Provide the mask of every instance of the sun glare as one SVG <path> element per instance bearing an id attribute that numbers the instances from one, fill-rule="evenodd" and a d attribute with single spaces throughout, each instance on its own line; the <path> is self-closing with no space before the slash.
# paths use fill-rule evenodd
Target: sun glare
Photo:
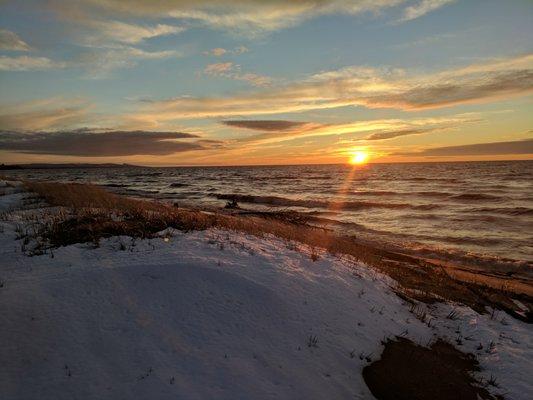
<path id="1" fill-rule="evenodd" d="M 351 165 L 359 165 L 364 164 L 367 162 L 368 158 L 368 153 L 363 151 L 356 151 L 352 153 L 352 154 L 349 161 Z"/>

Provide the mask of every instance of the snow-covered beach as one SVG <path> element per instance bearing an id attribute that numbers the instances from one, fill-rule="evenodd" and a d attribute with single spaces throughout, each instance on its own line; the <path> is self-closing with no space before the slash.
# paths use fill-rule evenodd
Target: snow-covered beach
<path id="1" fill-rule="evenodd" d="M 0 237 L 0 339 L 2 346 L 0 369 L 0 386 L 5 399 L 373 399 L 361 371 L 380 357 L 386 342 L 400 336 L 426 347 L 440 337 L 464 352 L 474 354 L 481 365 L 475 376 L 492 394 L 511 399 L 533 398 L 531 375 L 533 354 L 532 327 L 499 311 L 480 314 L 465 306 L 451 303 L 412 304 L 396 294 L 397 282 L 349 256 L 336 255 L 267 235 L 263 238 L 229 230 L 213 229 L 189 232 L 166 229 L 151 239 L 138 239 L 122 236 L 101 239 L 97 247 L 90 243 L 73 244 L 31 257 L 21 251 L 22 240 L 16 234 L 26 222 L 22 215 L 39 215 L 42 204 L 24 204 L 27 193 L 20 185 L 2 182 Z"/>

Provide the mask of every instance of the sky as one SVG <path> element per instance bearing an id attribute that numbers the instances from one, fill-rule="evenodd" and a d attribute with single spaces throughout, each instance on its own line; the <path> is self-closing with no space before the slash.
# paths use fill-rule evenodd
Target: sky
<path id="1" fill-rule="evenodd" d="M 367 154 L 369 162 L 393 162 L 533 159 L 533 0 L 213 0 L 0 0 L 0 163 L 54 162 L 127 163 L 147 165 L 231 165 L 345 163 L 357 152 Z"/>

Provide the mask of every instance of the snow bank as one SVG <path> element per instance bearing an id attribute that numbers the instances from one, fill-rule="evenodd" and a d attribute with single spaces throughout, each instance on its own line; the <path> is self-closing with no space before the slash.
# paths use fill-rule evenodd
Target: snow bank
<path id="1" fill-rule="evenodd" d="M 9 221 L 0 222 L 0 341 L 2 345 L 0 364 L 0 386 L 6 399 L 20 399 L 373 399 L 360 374 L 369 361 L 379 357 L 384 339 L 400 335 L 425 345 L 436 337 L 447 337 L 462 350 L 477 353 L 483 369 L 479 375 L 488 379 L 492 374 L 501 386 L 495 393 L 507 392 L 510 399 L 533 399 L 533 389 L 530 377 L 533 354 L 531 327 L 504 315 L 480 316 L 468 308 L 442 304 L 434 307 L 421 306 L 435 318 L 428 325 L 415 318 L 408 305 L 394 294 L 392 280 L 350 259 L 321 254 L 317 261 L 312 261 L 309 250 L 271 237 L 262 239 L 232 232 L 213 230 L 185 234 L 168 230 L 158 239 L 135 241 L 126 236 L 102 240 L 99 249 L 83 244 L 60 248 L 47 255 L 28 257 L 20 253 L 20 246 L 15 239 L 15 213 Z M 19 194 L 1 196 L 0 204 L 11 204 Z M 446 319 L 452 309 L 456 309 L 457 319 Z"/>

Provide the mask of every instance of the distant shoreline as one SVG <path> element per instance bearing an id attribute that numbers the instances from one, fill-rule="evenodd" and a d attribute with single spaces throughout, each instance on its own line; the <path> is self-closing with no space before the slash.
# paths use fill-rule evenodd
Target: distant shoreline
<path id="1" fill-rule="evenodd" d="M 0 170 L 10 170 L 33 169 L 68 169 L 91 168 L 146 168 L 146 167 L 137 165 L 127 164 L 122 164 L 108 163 L 100 164 L 84 163 L 80 164 L 76 163 L 60 163 L 56 164 L 40 163 L 30 164 L 13 164 L 9 165 L 1 164 L 0 166 Z"/>
<path id="2" fill-rule="evenodd" d="M 237 168 L 260 167 L 279 167 L 302 166 L 307 166 L 350 165 L 346 163 L 304 164 L 254 164 L 232 165 L 201 165 L 197 164 L 187 165 L 141 165 L 122 163 L 124 164 L 114 163 L 33 163 L 27 164 L 0 164 L 0 170 L 44 169 L 70 169 L 93 168 Z M 533 159 L 521 159 L 517 160 L 473 160 L 441 161 L 421 161 L 399 162 L 370 162 L 365 165 L 415 164 L 431 164 L 440 163 L 444 164 L 465 163 L 495 163 L 518 162 L 533 162 Z"/>

